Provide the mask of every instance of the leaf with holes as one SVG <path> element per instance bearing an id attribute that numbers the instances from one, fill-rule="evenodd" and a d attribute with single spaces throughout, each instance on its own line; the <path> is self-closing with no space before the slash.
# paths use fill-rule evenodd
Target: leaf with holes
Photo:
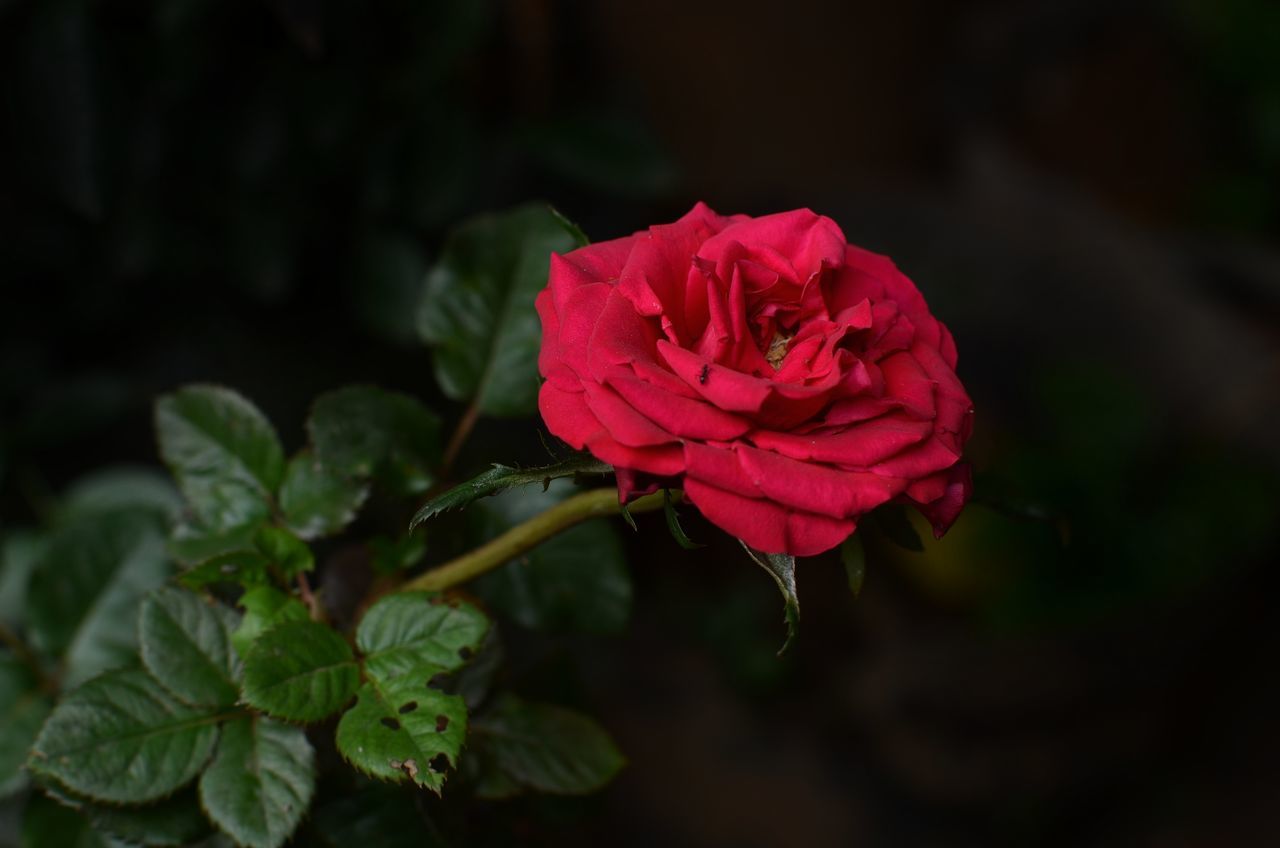
<path id="1" fill-rule="evenodd" d="M 397 782 L 407 779 L 438 794 L 445 780 L 447 770 L 454 766 L 466 735 L 467 710 L 461 696 L 443 693 L 433 685 L 440 668 L 428 665 L 411 669 L 397 677 L 386 680 L 371 680 L 359 688 L 357 703 L 341 717 L 335 738 L 340 753 L 355 768 L 374 777 Z"/>
<path id="2" fill-rule="evenodd" d="M 607 733 L 593 720 L 577 712 L 553 705 L 529 702 L 507 695 L 493 709 L 475 717 L 472 724 L 473 744 L 481 764 L 479 795 L 490 798 L 507 797 L 525 790 L 556 794 L 579 795 L 597 791 L 610 781 L 625 764 L 625 759 Z"/>
<path id="3" fill-rule="evenodd" d="M 741 545 L 754 562 L 760 566 L 773 578 L 784 598 L 784 616 L 787 626 L 787 636 L 777 655 L 782 656 L 788 649 L 798 633 L 799 621 L 799 607 L 795 575 L 795 557 L 783 554 L 769 554 L 754 550 L 740 540 Z"/>
<path id="4" fill-rule="evenodd" d="M 281 511 L 288 527 L 302 539 L 310 540 L 337 533 L 353 521 L 369 493 L 369 485 L 365 481 L 339 473 L 336 469 L 316 458 L 310 450 L 304 450 L 296 455 L 288 464 L 279 495 Z"/>
<path id="5" fill-rule="evenodd" d="M 146 803 L 168 796 L 192 780 L 206 764 L 217 739 L 217 721 L 224 716 L 214 709 L 190 707 L 174 697 L 145 671 L 132 669 L 105 673 L 67 694 L 53 710 L 36 740 L 28 765 L 35 774 L 58 781 L 69 789 L 94 800 L 118 803 Z"/>
<path id="6" fill-rule="evenodd" d="M 521 469 L 495 464 L 491 468 L 468 481 L 426 501 L 415 515 L 411 523 L 411 529 L 445 511 L 463 508 L 477 500 L 515 487 L 538 483 L 547 486 L 551 480 L 588 474 L 607 474 L 613 472 L 613 467 L 597 459 L 589 453 L 580 453 L 546 466 Z"/>
<path id="7" fill-rule="evenodd" d="M 213 822 L 240 845 L 255 848 L 277 848 L 291 835 L 308 808 L 315 790 L 314 754 L 303 730 L 262 717 L 244 717 L 223 725 L 217 753 L 201 778 L 199 788 L 201 804 Z"/>
<path id="8" fill-rule="evenodd" d="M 432 666 L 435 673 L 451 671 L 461 667 L 478 649 L 489 626 L 487 618 L 475 607 L 464 602 L 446 600 L 440 594 L 424 592 L 403 592 L 386 596 L 371 607 L 360 622 L 356 636 L 357 646 L 363 655 L 366 673 L 381 682 L 424 666 Z"/>
<path id="9" fill-rule="evenodd" d="M 258 637 L 278 624 L 288 621 L 309 621 L 309 611 L 301 601 L 269 586 L 258 586 L 244 592 L 237 602 L 245 611 L 239 625 L 231 635 L 231 642 L 239 655 L 245 658 Z"/>
<path id="10" fill-rule="evenodd" d="M 239 694 L 240 661 L 231 644 L 231 635 L 238 623 L 238 615 L 216 602 L 209 602 L 191 592 L 166 587 L 152 593 L 143 602 L 139 618 L 140 653 L 143 664 L 161 684 L 180 699 L 191 705 L 224 706 L 234 704 Z"/>
<path id="11" fill-rule="evenodd" d="M 455 400 L 472 402 L 483 413 L 501 416 L 527 415 L 536 410 L 538 387 L 537 361 L 542 329 L 533 302 L 547 282 L 551 252 L 565 253 L 577 246 L 575 238 L 546 206 L 528 205 L 499 214 L 475 218 L 453 231 L 440 258 L 425 280 L 417 320 L 420 338 L 434 350 L 435 375 L 445 394 Z"/>
<path id="12" fill-rule="evenodd" d="M 268 516 L 271 498 L 285 471 L 283 452 L 275 431 L 262 413 L 244 397 L 226 388 L 207 385 L 192 385 L 160 398 L 155 405 L 155 425 L 161 453 L 187 501 L 202 523 L 214 529 L 236 527 Z"/>
<path id="13" fill-rule="evenodd" d="M 39 689 L 38 682 L 29 668 L 13 657 L 0 655 L 0 798 L 6 797 L 22 789 L 26 784 L 26 776 L 22 769 L 32 742 L 36 737 L 50 709 L 47 698 Z"/>
<path id="14" fill-rule="evenodd" d="M 135 661 L 137 645 L 137 609 L 145 593 L 161 585 L 170 572 L 161 527 L 154 515 L 134 508 L 95 512 L 56 531 L 30 575 L 27 608 L 28 631 L 33 647 L 47 656 L 63 658 L 62 685 L 71 687 L 106 669 L 123 667 Z"/>
<path id="15" fill-rule="evenodd" d="M 424 492 L 434 481 L 433 475 L 440 462 L 440 423 L 436 415 L 412 397 L 371 386 L 351 386 L 322 395 L 313 406 L 307 425 L 315 458 L 333 473 L 357 479 L 371 478 L 394 494 L 408 495 Z"/>
<path id="16" fill-rule="evenodd" d="M 327 626 L 311 621 L 289 621 L 277 625 L 256 639 L 244 662 L 243 699 L 251 706 L 275 717 L 292 721 L 311 722 L 320 720 L 340 710 L 355 692 L 359 684 L 359 669 L 349 646 L 337 632 Z"/>

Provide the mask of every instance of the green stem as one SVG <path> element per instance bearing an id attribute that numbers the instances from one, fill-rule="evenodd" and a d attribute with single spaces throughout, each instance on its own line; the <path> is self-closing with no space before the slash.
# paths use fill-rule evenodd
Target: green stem
<path id="1" fill-rule="evenodd" d="M 575 495 L 504 533 L 479 548 L 414 578 L 401 586 L 400 591 L 425 590 L 442 590 L 468 581 L 517 557 L 551 537 L 579 523 L 592 518 L 618 515 L 622 512 L 616 488 L 599 488 Z M 633 514 L 661 510 L 664 505 L 663 493 L 659 492 L 637 499 L 628 505 L 628 511 Z"/>

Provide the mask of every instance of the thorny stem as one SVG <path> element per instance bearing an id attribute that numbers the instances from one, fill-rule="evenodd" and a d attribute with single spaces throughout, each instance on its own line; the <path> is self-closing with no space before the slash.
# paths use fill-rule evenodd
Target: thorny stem
<path id="1" fill-rule="evenodd" d="M 519 556 L 551 537 L 581 522 L 592 518 L 619 515 L 622 511 L 616 488 L 599 488 L 573 496 L 515 527 L 476 549 L 402 584 L 399 591 L 426 590 L 441 590 L 466 582 Z M 664 509 L 663 493 L 659 492 L 635 500 L 628 505 L 628 511 L 633 514 Z"/>

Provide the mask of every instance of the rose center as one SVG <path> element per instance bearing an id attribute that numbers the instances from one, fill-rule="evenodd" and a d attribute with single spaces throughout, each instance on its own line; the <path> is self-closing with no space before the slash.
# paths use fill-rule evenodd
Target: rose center
<path id="1" fill-rule="evenodd" d="M 769 345 L 765 358 L 775 371 L 779 370 L 786 355 L 789 343 L 794 335 L 787 335 L 780 331 L 774 334 L 774 336 Z"/>

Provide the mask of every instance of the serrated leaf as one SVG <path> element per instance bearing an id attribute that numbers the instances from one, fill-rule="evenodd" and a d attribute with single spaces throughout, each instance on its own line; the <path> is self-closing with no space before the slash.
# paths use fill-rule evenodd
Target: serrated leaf
<path id="1" fill-rule="evenodd" d="M 592 719 L 574 711 L 551 705 L 524 701 L 513 696 L 506 696 L 491 710 L 475 717 L 472 724 L 473 741 L 483 765 L 478 793 L 485 798 L 507 797 L 524 790 L 555 794 L 579 795 L 595 792 L 609 782 L 625 764 L 625 759 L 607 733 Z"/>
<path id="2" fill-rule="evenodd" d="M 211 529 L 196 523 L 185 521 L 177 524 L 169 538 L 168 549 L 171 556 L 183 565 L 196 566 L 224 554 L 251 549 L 254 537 L 264 522 L 258 521 L 230 528 Z"/>
<path id="3" fill-rule="evenodd" d="M 471 588 L 490 608 L 531 629 L 554 631 L 573 630 L 594 633 L 617 633 L 624 629 L 631 611 L 632 585 L 622 546 L 613 525 L 605 520 L 591 520 L 552 537 L 520 557 L 472 582 Z M 573 487 L 563 480 L 544 492 L 532 487 L 506 493 L 477 505 L 468 514 L 468 524 L 478 544 L 550 508 L 572 492 Z"/>
<path id="4" fill-rule="evenodd" d="M 238 623 L 238 615 L 222 605 L 206 601 L 193 593 L 173 588 L 163 588 L 151 594 L 143 601 L 139 617 L 140 656 L 145 667 L 164 687 L 190 705 L 227 706 L 235 703 L 239 694 L 240 662 L 231 644 L 231 635 Z"/>
<path id="5" fill-rule="evenodd" d="M 353 793 L 338 797 L 314 812 L 315 831 L 322 844 L 331 848 L 350 848 L 354 846 L 375 846 L 379 848 L 435 848 L 446 844 L 427 828 L 413 800 L 403 789 L 378 783 L 367 783 Z"/>
<path id="6" fill-rule="evenodd" d="M 290 580 L 299 573 L 313 571 L 315 563 L 314 556 L 309 546 L 286 529 L 272 526 L 262 526 L 254 536 L 254 546 L 280 573 L 286 580 Z"/>
<path id="7" fill-rule="evenodd" d="M 109 835 L 129 845 L 168 848 L 191 845 L 210 833 L 211 827 L 201 810 L 194 789 L 184 790 L 161 801 L 141 806 L 116 806 L 94 803 L 52 782 L 42 787 L 46 794 L 62 805 L 79 813 L 88 820 L 96 831 Z"/>
<path id="8" fill-rule="evenodd" d="M 904 507 L 892 504 L 879 507 L 872 515 L 880 531 L 896 545 L 906 550 L 914 552 L 924 552 L 924 546 L 919 534 L 913 526 Z"/>
<path id="9" fill-rule="evenodd" d="M 394 494 L 405 495 L 423 492 L 434 482 L 434 473 L 440 463 L 440 424 L 437 416 L 412 397 L 370 386 L 351 386 L 322 395 L 316 401 L 306 424 L 315 457 L 334 473 L 358 479 L 371 478 Z"/>
<path id="10" fill-rule="evenodd" d="M 27 782 L 22 768 L 30 748 L 50 710 L 48 700 L 39 689 L 38 682 L 30 669 L 13 657 L 0 655 L 0 798 L 6 797 L 24 788 Z"/>
<path id="11" fill-rule="evenodd" d="M 267 570 L 270 563 L 267 557 L 257 550 L 236 550 L 219 554 L 192 567 L 181 574 L 178 579 L 181 584 L 190 590 L 198 590 L 214 584 L 233 584 L 248 588 L 267 585 L 271 581 Z"/>
<path id="12" fill-rule="evenodd" d="M 436 515 L 449 510 L 463 508 L 480 498 L 490 496 L 511 488 L 536 483 L 548 484 L 551 480 L 585 474 L 612 474 L 613 468 L 588 453 L 580 453 L 546 466 L 521 469 L 495 464 L 489 469 L 468 481 L 426 501 L 414 516 L 410 528 L 415 528 Z"/>
<path id="13" fill-rule="evenodd" d="M 231 642 L 241 658 L 247 655 L 252 645 L 260 635 L 280 623 L 288 621 L 309 621 L 309 611 L 301 601 L 268 586 L 259 586 L 245 591 L 238 602 L 245 612 L 239 625 L 231 635 Z"/>
<path id="14" fill-rule="evenodd" d="M 105 669 L 122 667 L 132 662 L 136 654 L 136 621 L 138 605 L 145 593 L 163 584 L 170 571 L 161 532 L 153 515 L 129 509 L 93 514 L 57 531 L 31 574 L 27 613 L 31 645 L 49 657 L 62 657 L 64 686 L 73 686 Z"/>
<path id="15" fill-rule="evenodd" d="M 198 783 L 201 804 L 213 822 L 240 845 L 252 848 L 277 848 L 292 834 L 310 805 L 315 789 L 314 753 L 303 730 L 262 717 L 245 717 L 227 723 L 222 727 L 217 752 Z"/>
<path id="16" fill-rule="evenodd" d="M 350 648 L 340 635 L 327 626 L 311 621 L 289 621 L 277 625 L 257 638 L 244 661 L 243 699 L 251 706 L 275 717 L 291 721 L 308 722 L 318 721 L 338 711 L 349 701 L 359 685 L 359 669 Z"/>
<path id="17" fill-rule="evenodd" d="M 162 458 L 169 467 L 190 507 L 204 525 L 217 529 L 235 527 L 265 518 L 270 512 L 271 497 L 281 481 L 284 469 L 284 453 L 274 429 L 262 413 L 249 400 L 229 389 L 207 385 L 192 385 L 160 398 L 155 405 L 155 424 Z"/>
<path id="18" fill-rule="evenodd" d="M 352 522 L 369 494 L 369 486 L 367 482 L 341 474 L 320 461 L 307 449 L 296 455 L 288 464 L 279 495 L 280 507 L 287 526 L 302 539 L 311 540 L 339 532 Z"/>
<path id="19" fill-rule="evenodd" d="M 356 636 L 357 646 L 363 655 L 366 674 L 383 683 L 398 675 L 430 666 L 434 673 L 451 671 L 461 667 L 478 649 L 489 625 L 487 618 L 471 604 L 453 600 L 447 601 L 439 594 L 424 592 L 402 592 L 386 596 L 371 607 L 360 622 Z"/>
<path id="20" fill-rule="evenodd" d="M 787 626 L 787 636 L 777 655 L 782 656 L 788 649 L 798 633 L 799 621 L 799 607 L 795 576 L 795 557 L 783 554 L 768 554 L 752 549 L 740 540 L 741 545 L 755 563 L 759 565 L 773 578 L 784 598 L 784 616 Z"/>
<path id="21" fill-rule="evenodd" d="M 691 541 L 682 528 L 672 500 L 670 489 L 664 489 L 664 511 L 669 532 L 679 545 L 686 550 L 693 550 L 704 547 L 705 545 Z"/>
<path id="22" fill-rule="evenodd" d="M 420 338 L 433 348 L 436 378 L 446 395 L 455 400 L 473 402 L 481 412 L 499 416 L 527 415 L 535 411 L 538 388 L 537 360 L 542 330 L 533 302 L 547 282 L 551 252 L 569 252 L 576 246 L 575 239 L 545 206 L 528 205 L 499 214 L 473 218 L 453 232 L 425 282 L 417 319 Z"/>
<path id="23" fill-rule="evenodd" d="M 95 800 L 119 803 L 144 803 L 166 797 L 191 781 L 207 762 L 217 738 L 217 721 L 224 716 L 213 709 L 188 707 L 173 696 L 143 670 L 131 669 L 106 673 L 69 692 L 55 707 L 36 740 L 28 765 L 35 773 L 55 780 L 75 792 Z"/>
<path id="24" fill-rule="evenodd" d="M 856 598 L 860 595 L 865 580 L 866 562 L 865 549 L 860 537 L 856 534 L 848 537 L 842 544 L 840 548 L 840 554 L 845 570 L 851 594 Z"/>
<path id="25" fill-rule="evenodd" d="M 357 703 L 341 717 L 335 738 L 340 753 L 354 768 L 379 779 L 398 782 L 407 779 L 438 794 L 444 782 L 447 769 L 453 767 L 466 736 L 467 711 L 461 697 L 443 692 L 431 685 L 439 669 L 432 664 L 385 680 L 371 680 L 359 688 Z"/>

